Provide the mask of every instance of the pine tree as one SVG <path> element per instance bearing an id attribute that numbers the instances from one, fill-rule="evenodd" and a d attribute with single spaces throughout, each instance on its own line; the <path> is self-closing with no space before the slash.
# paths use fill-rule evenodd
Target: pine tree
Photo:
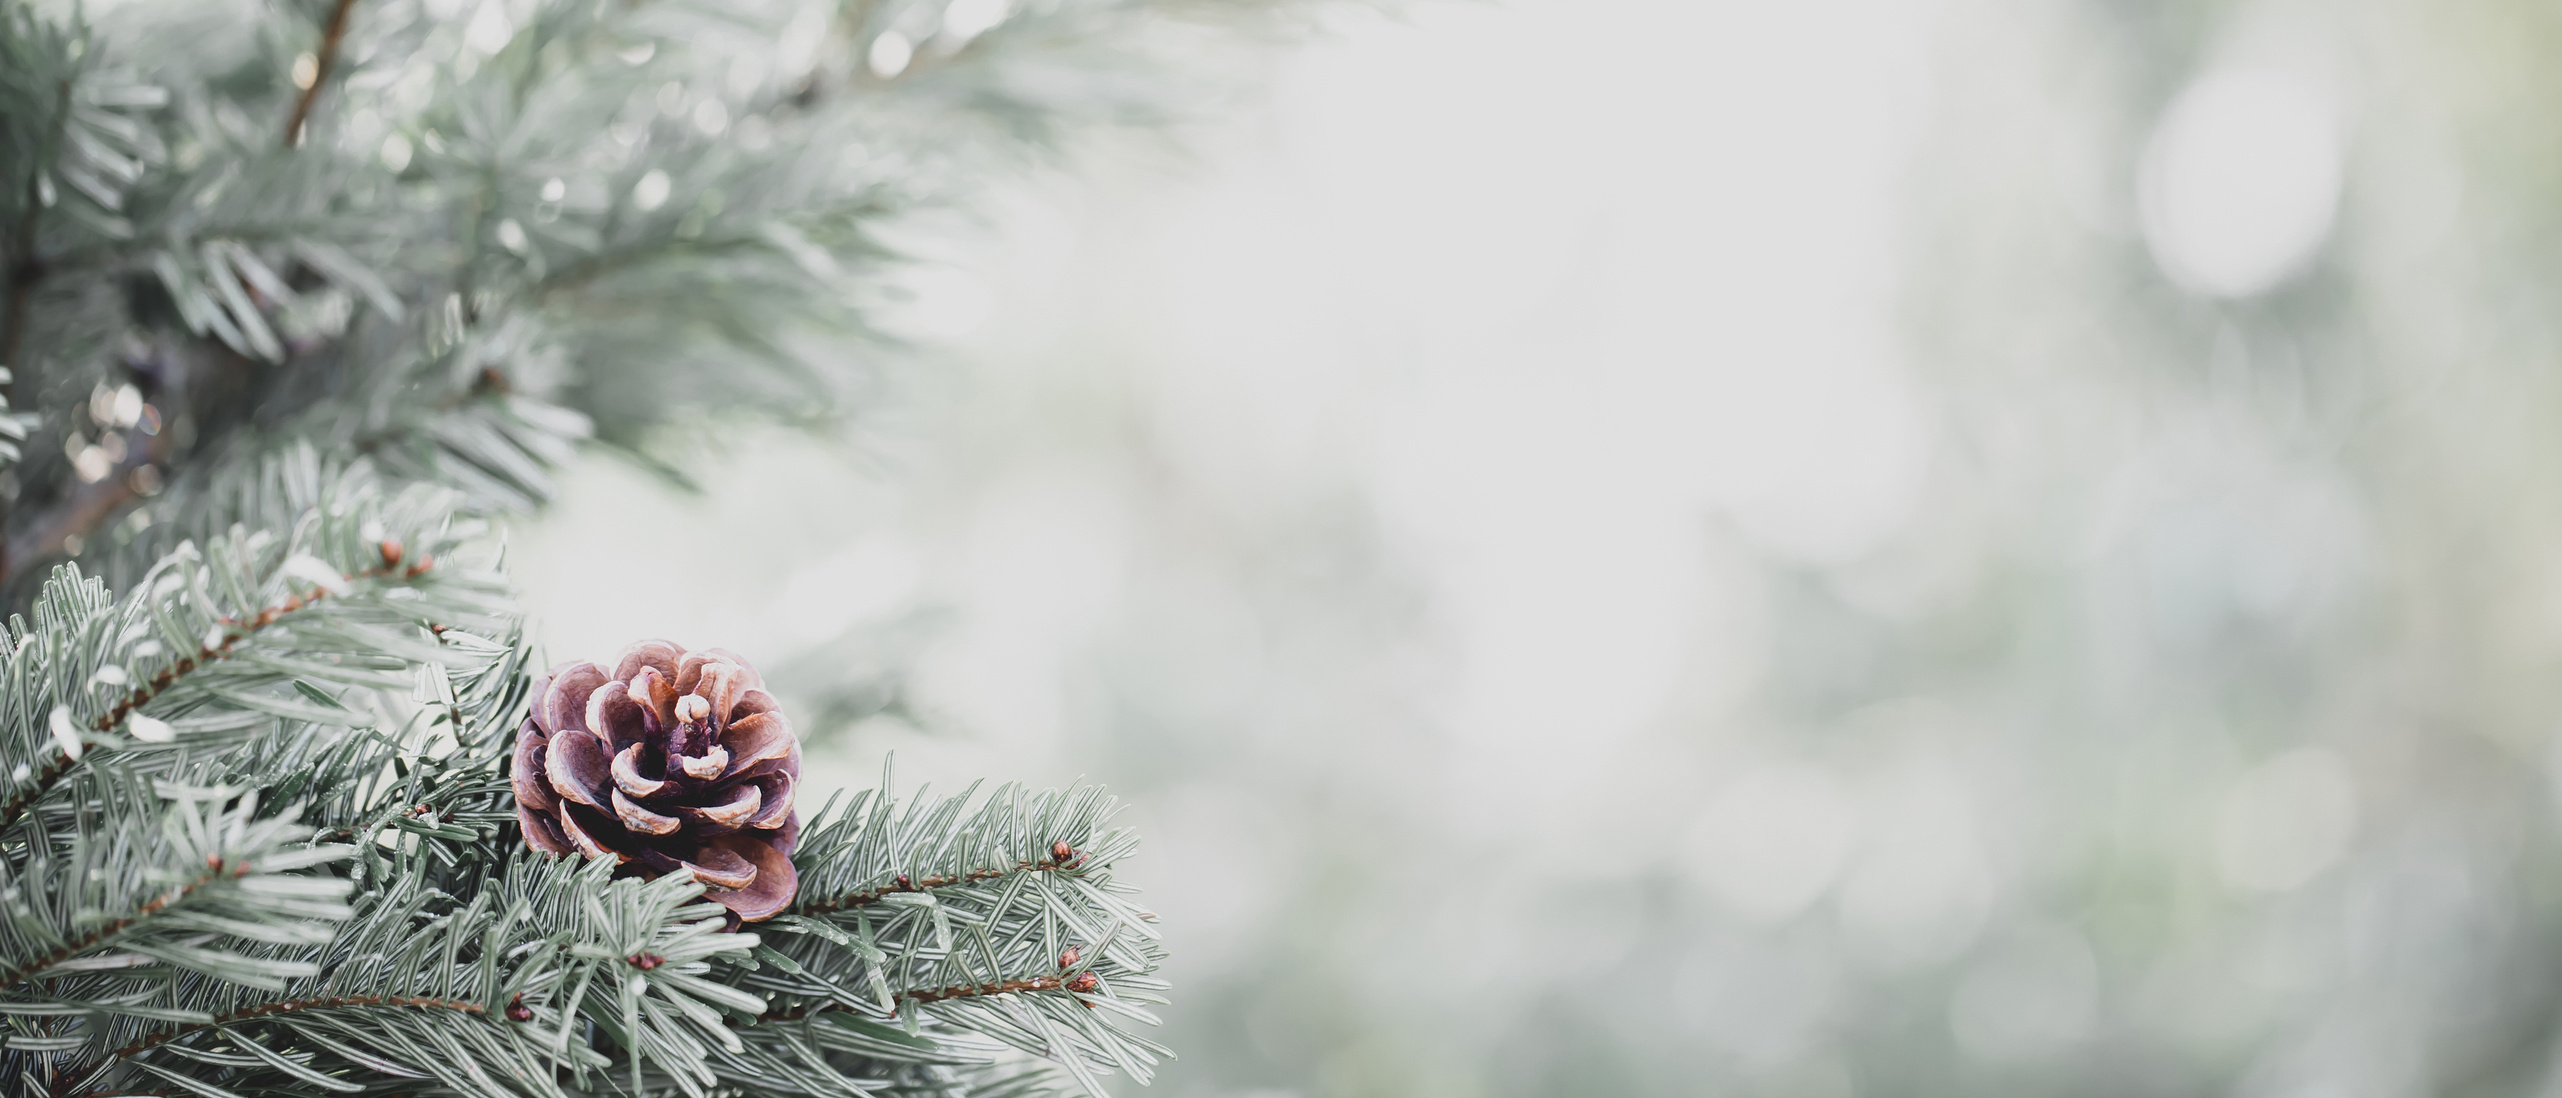
<path id="1" fill-rule="evenodd" d="M 1148 60 L 1191 30 L 1270 14 L 1251 0 L 302 0 L 130 3 L 105 10 L 0 0 L 0 363 L 7 367 L 0 576 L 15 605 L 0 651 L 0 1079 L 21 1095 L 629 1094 L 1020 1095 L 1146 1079 L 1163 1050 L 1135 1032 L 1163 991 L 1153 919 L 1110 874 L 1136 843 L 1097 788 L 894 798 L 890 784 L 798 813 L 795 898 L 769 919 L 744 923 L 691 873 L 534 850 L 520 828 L 515 755 L 543 668 L 502 572 L 491 522 L 545 502 L 556 469 L 583 448 L 618 454 L 683 483 L 700 450 L 762 423 L 834 427 L 870 407 L 895 344 L 871 323 L 893 286 L 885 226 L 955 199 L 1077 124 L 1152 119 L 1170 99 Z M 602 537 L 646 540 L 652 515 Z"/>

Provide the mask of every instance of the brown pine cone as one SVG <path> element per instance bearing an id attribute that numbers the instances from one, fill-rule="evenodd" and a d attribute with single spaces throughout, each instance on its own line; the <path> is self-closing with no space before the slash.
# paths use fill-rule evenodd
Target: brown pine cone
<path id="1" fill-rule="evenodd" d="M 521 729 L 511 776 L 527 843 L 547 853 L 614 857 L 650 876 L 683 869 L 706 885 L 708 896 L 749 922 L 778 914 L 795 896 L 798 878 L 789 857 L 800 831 L 793 799 L 802 756 L 788 722 L 747 662 L 721 649 L 690 652 L 666 641 L 644 641 L 624 650 L 610 673 L 590 661 L 563 664 L 535 684 L 533 712 Z"/>

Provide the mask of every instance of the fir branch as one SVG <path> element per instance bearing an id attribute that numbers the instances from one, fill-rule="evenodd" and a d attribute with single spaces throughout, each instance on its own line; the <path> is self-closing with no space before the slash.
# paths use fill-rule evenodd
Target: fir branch
<path id="1" fill-rule="evenodd" d="M 123 1061 L 134 1059 L 170 1041 L 230 1025 L 287 1014 L 350 1008 L 381 1008 L 441 1010 L 476 1016 L 487 1014 L 482 1004 L 459 1000 L 421 996 L 337 995 L 263 1003 L 217 1015 L 209 1022 L 189 1024 L 145 1036 L 111 1052 L 99 1062 L 65 1075 L 65 1079 L 87 1076 Z M 86 1098 L 111 1093 L 129 1093 L 123 1088 L 92 1088 L 82 1095 Z"/>
<path id="2" fill-rule="evenodd" d="M 246 875 L 250 867 L 245 864 L 229 869 L 216 857 L 203 873 L 172 890 L 145 902 L 131 913 L 102 925 L 87 934 L 67 942 L 48 953 L 0 970 L 0 988 L 14 987 L 80 954 L 107 944 L 144 922 L 183 902 L 203 888 L 223 879 L 227 872 L 234 877 Z"/>
<path id="3" fill-rule="evenodd" d="M 156 1001 L 196 1013 L 192 1018 L 163 1018 L 93 1032 L 116 1046 L 67 1073 L 56 1094 L 122 1093 L 140 1054 L 241 1022 L 265 1021 L 277 1028 L 268 1050 L 323 1052 L 364 1079 L 406 1075 L 439 1080 L 447 1090 L 476 1094 L 512 1093 L 491 1078 L 548 1079 L 558 1071 L 598 1069 L 605 1061 L 583 1035 L 582 1020 L 596 1020 L 603 1035 L 628 1050 L 639 1047 L 652 1071 L 699 1082 L 707 1077 L 699 1060 L 705 1043 L 723 1042 L 722 1016 L 748 1017 L 759 1004 L 702 978 L 706 959 L 753 949 L 756 935 L 724 932 L 720 909 L 701 902 L 702 885 L 683 877 L 612 880 L 613 863 L 523 855 L 488 881 L 465 877 L 453 883 L 479 890 L 466 904 L 428 884 L 423 864 L 403 865 L 322 944 L 286 955 L 308 974 L 285 995 L 247 995 L 240 985 L 198 978 L 178 983 Z M 635 1034 L 618 1025 L 634 1009 L 654 1022 Z M 641 970 L 628 959 L 645 952 L 660 962 Z"/>
<path id="4" fill-rule="evenodd" d="M 159 796 L 126 777 L 91 770 L 82 797 L 94 836 L 62 846 L 34 845 L 20 871 L 0 873 L 12 903 L 0 926 L 0 953 L 10 956 L 0 987 L 12 1010 L 107 1017 L 123 1014 L 172 1021 L 198 1021 L 197 1005 L 156 995 L 154 1009 L 134 1010 L 134 987 L 169 987 L 172 983 L 282 993 L 291 979 L 316 975 L 320 967 L 296 953 L 328 942 L 353 910 L 344 901 L 351 883 L 339 876 L 297 872 L 346 859 L 350 847 L 309 845 L 310 830 L 288 816 L 260 818 L 256 794 L 162 783 Z M 106 1032 L 93 1023 L 85 1026 L 94 1040 Z M 154 881 L 170 884 L 143 892 Z"/>
<path id="5" fill-rule="evenodd" d="M 1091 787 L 1033 793 L 1006 786 L 981 799 L 975 788 L 959 797 L 897 801 L 871 791 L 814 815 L 795 856 L 809 901 L 771 922 L 759 966 L 730 974 L 738 987 L 770 996 L 763 1018 L 775 1022 L 826 1015 L 862 1024 L 893 1014 L 904 1015 L 918 1044 L 911 1048 L 863 1034 L 834 1034 L 829 1041 L 894 1063 L 952 1054 L 956 1036 L 978 1035 L 1057 1063 L 1072 1075 L 1113 1069 L 1144 1080 L 1166 1050 L 1120 1027 L 1118 1019 L 1152 1020 L 1134 1001 L 1150 1001 L 1163 984 L 1150 975 L 1161 961 L 1148 914 L 1125 903 L 1109 869 L 1134 849 L 1135 836 L 1103 825 L 1118 808 L 1112 798 Z M 799 1053 L 787 1045 L 772 1052 L 786 1062 Z M 798 1093 L 831 1093 L 809 1085 Z"/>
<path id="6" fill-rule="evenodd" d="M 114 705 L 88 725 L 91 732 L 109 732 L 136 711 L 193 672 L 233 656 L 239 644 L 294 613 L 307 609 L 331 596 L 328 590 L 318 588 L 267 607 L 246 621 L 222 619 L 233 628 L 226 630 L 216 644 L 200 647 L 194 654 L 183 656 L 120 698 Z M 56 748 L 53 756 L 28 785 L 0 805 L 0 832 L 11 828 L 81 760 Z M 352 582 L 397 576 L 414 580 L 434 567 L 431 559 L 423 557 L 404 566 L 399 545 L 386 541 L 381 545 L 382 565 L 345 577 Z"/>
<path id="7" fill-rule="evenodd" d="M 18 4 L 0 16 L 0 156 L 54 174 L 0 180 L 0 351 L 30 405 L 57 409 L 134 384 L 167 429 L 145 442 L 118 412 L 120 459 L 55 457 L 73 422 L 31 447 L 6 546 L 33 606 L 0 639 L 0 978 L 0 998 L 28 1042 L 0 1049 L 0 1075 L 55 1094 L 511 1094 L 1024 1095 L 1147 1075 L 1166 1051 L 1127 1028 L 1164 989 L 1152 918 L 1111 871 L 1137 844 L 1094 788 L 893 801 L 884 790 L 804 821 L 799 908 L 736 933 L 690 878 L 612 881 L 613 865 L 534 857 L 521 845 L 505 762 L 534 658 L 500 576 L 459 565 L 493 513 L 539 506 L 576 447 L 592 437 L 666 463 L 706 432 L 753 422 L 837 423 L 872 407 L 897 341 L 873 327 L 901 219 L 964 199 L 992 165 L 1024 164 L 1071 122 L 1158 119 L 1144 25 L 1204 11 L 1188 0 L 1070 0 L 1021 6 L 977 34 L 930 26 L 939 4 L 838 0 L 804 89 L 771 64 L 792 5 L 505 4 L 511 40 L 442 53 L 456 31 L 411 6 L 303 0 L 292 27 L 178 19 L 130 5 L 94 41 Z M 878 78 L 858 47 L 895 28 L 916 46 L 903 73 Z M 294 38 L 313 46 L 297 89 L 253 77 Z M 167 471 L 163 492 L 144 502 L 117 473 L 137 455 Z M 66 534 L 80 534 L 79 568 L 35 573 Z M 1242 16 L 1302 0 L 1219 0 Z M 346 80 L 358 64 L 425 80 Z M 258 867 L 245 886 L 207 867 Z M 324 91 L 348 126 L 315 117 Z M 1029 1073 L 1012 1048 L 1058 1065 Z"/>
<path id="8" fill-rule="evenodd" d="M 303 140 L 304 128 L 317 97 L 333 69 L 355 0 L 336 0 L 324 30 L 321 44 L 315 55 L 316 63 L 312 82 L 300 91 L 287 121 L 284 136 L 284 145 L 289 149 L 298 147 Z"/>

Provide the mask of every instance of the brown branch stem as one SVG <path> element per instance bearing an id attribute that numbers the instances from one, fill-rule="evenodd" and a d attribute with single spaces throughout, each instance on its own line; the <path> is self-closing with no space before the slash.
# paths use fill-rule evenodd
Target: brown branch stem
<path id="1" fill-rule="evenodd" d="M 902 993 L 899 997 L 922 1003 L 954 999 L 990 996 L 1028 991 L 1058 990 L 1064 986 L 1062 978 L 1054 976 L 1038 977 L 972 985 L 959 985 L 938 989 L 920 989 Z"/>
<path id="2" fill-rule="evenodd" d="M 958 985 L 935 989 L 917 989 L 898 993 L 893 998 L 925 1003 L 955 999 L 982 997 L 1023 992 L 1059 990 L 1065 987 L 1065 981 L 1057 976 L 1038 977 L 968 985 Z M 759 1021 L 772 1022 L 790 1021 L 829 1011 L 847 1009 L 830 1000 L 786 1009 L 769 1011 L 759 1016 Z"/>
<path id="3" fill-rule="evenodd" d="M 226 628 L 219 642 L 169 664 L 149 680 L 135 687 L 89 726 L 91 731 L 104 732 L 111 730 L 144 705 L 159 696 L 187 674 L 235 654 L 237 645 L 292 613 L 309 608 L 329 597 L 327 589 L 316 589 L 306 595 L 294 597 L 265 608 L 247 622 L 225 619 Z M 49 761 L 22 790 L 0 806 L 0 832 L 15 825 L 29 809 L 71 770 L 76 759 L 57 748 Z M 395 547 L 384 553 L 384 565 L 345 577 L 351 582 L 398 575 L 414 579 L 432 568 L 433 562 L 425 558 L 404 567 Z"/>
<path id="4" fill-rule="evenodd" d="M 312 108 L 334 65 L 355 0 L 336 0 L 324 29 L 321 43 L 315 54 L 316 63 L 311 83 L 301 89 L 285 127 L 284 144 L 288 149 L 299 147 Z"/>
<path id="5" fill-rule="evenodd" d="M 818 915 L 846 909 L 870 906 L 893 894 L 922 892 L 937 888 L 966 884 L 1005 877 L 1020 872 L 1053 871 L 1068 867 L 1049 859 L 1021 862 L 1011 868 L 982 868 L 955 875 L 911 879 L 903 875 L 893 883 L 879 888 L 843 894 L 833 898 L 797 903 L 789 911 L 790 915 Z"/>

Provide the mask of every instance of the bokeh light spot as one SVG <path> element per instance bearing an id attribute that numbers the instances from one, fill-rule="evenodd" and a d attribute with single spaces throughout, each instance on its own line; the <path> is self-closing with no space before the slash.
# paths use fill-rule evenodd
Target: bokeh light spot
<path id="1" fill-rule="evenodd" d="M 2300 270 L 2330 234 L 2342 184 L 2344 141 L 2332 97 L 2316 81 L 2283 70 L 2236 68 L 2203 75 L 2182 92 L 2163 117 L 2145 153 L 2138 187 L 2144 236 L 2163 272 L 2184 288 L 2209 296 L 2239 298 L 2266 291 Z"/>

